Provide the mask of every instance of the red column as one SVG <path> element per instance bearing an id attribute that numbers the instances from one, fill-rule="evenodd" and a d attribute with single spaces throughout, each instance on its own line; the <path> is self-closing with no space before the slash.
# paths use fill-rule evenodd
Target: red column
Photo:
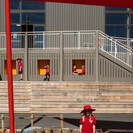
<path id="1" fill-rule="evenodd" d="M 7 61 L 8 77 L 8 97 L 9 113 L 9 119 L 10 129 L 10 133 L 14 133 L 14 111 L 13 96 L 13 88 L 12 73 L 12 59 L 11 44 L 11 36 L 10 21 L 10 0 L 5 0 L 5 7 L 6 23 L 6 39 L 7 55 Z"/>

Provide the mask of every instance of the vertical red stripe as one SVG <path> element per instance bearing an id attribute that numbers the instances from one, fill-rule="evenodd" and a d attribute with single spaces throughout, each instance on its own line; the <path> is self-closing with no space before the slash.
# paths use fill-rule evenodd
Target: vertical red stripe
<path id="1" fill-rule="evenodd" d="M 8 102 L 9 108 L 9 119 L 10 129 L 10 133 L 14 133 L 14 111 L 13 96 L 13 88 L 12 73 L 12 59 L 11 44 L 11 36 L 10 21 L 10 0 L 5 0 L 5 5 L 6 21 L 6 39 L 7 55 L 7 61 L 8 77 L 8 100 L 9 104 Z"/>

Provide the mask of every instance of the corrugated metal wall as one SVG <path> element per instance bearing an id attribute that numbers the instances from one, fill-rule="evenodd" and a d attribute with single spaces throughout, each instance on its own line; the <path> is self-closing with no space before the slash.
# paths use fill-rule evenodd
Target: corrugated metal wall
<path id="1" fill-rule="evenodd" d="M 98 6 L 80 5 L 69 4 L 57 3 L 46 3 L 46 29 L 47 31 L 52 30 L 52 31 L 63 30 L 100 30 L 104 32 L 105 30 L 105 7 Z"/>
<path id="2" fill-rule="evenodd" d="M 0 32 L 5 32 L 5 0 L 0 0 Z"/>
<path id="3" fill-rule="evenodd" d="M 105 32 L 105 7 L 99 6 L 80 5 L 72 4 L 54 3 L 47 3 L 46 1 L 46 15 L 45 17 L 46 31 L 50 31 L 69 30 L 100 30 L 104 32 Z M 0 32 L 4 32 L 5 30 L 5 4 L 4 0 L 0 0 L 0 21 L 1 19 L 0 26 Z"/>

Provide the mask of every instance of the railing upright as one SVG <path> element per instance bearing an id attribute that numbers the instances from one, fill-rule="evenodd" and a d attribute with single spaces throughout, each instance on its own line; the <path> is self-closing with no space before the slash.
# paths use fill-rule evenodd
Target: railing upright
<path id="1" fill-rule="evenodd" d="M 63 40 L 63 32 L 60 32 L 60 81 L 63 81 L 63 63 L 64 57 L 64 53 Z"/>
<path id="2" fill-rule="evenodd" d="M 99 61 L 98 57 L 99 59 L 98 55 L 99 57 L 99 51 L 98 40 L 98 36 L 99 32 L 97 30 L 96 32 L 95 45 L 95 52 L 96 56 L 94 57 L 96 58 L 95 61 L 96 66 L 95 64 L 96 68 L 96 81 L 99 81 L 99 72 L 98 69 L 99 71 L 99 66 L 98 59 Z"/>
<path id="3" fill-rule="evenodd" d="M 24 61 L 24 80 L 27 81 L 28 79 L 28 73 L 27 75 L 28 71 L 28 35 L 29 34 L 25 33 L 25 48 Z"/>
<path id="4" fill-rule="evenodd" d="M 117 49 L 116 40 L 115 42 L 115 59 L 117 55 Z"/>
<path id="5" fill-rule="evenodd" d="M 45 50 L 45 32 L 43 32 L 43 50 Z"/>
<path id="6" fill-rule="evenodd" d="M 77 43 L 78 41 L 78 49 L 80 49 L 80 32 L 78 32 Z"/>

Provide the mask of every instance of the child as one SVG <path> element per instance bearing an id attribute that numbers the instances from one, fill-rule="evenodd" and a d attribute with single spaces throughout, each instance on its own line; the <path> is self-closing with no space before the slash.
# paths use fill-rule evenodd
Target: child
<path id="1" fill-rule="evenodd" d="M 83 133 L 95 133 L 95 128 L 96 120 L 94 116 L 92 115 L 92 111 L 95 111 L 95 109 L 92 109 L 90 105 L 86 105 L 85 107 L 84 105 L 84 110 L 81 111 L 82 114 L 83 112 L 83 116 L 81 116 L 80 121 L 80 132 Z"/>
<path id="2" fill-rule="evenodd" d="M 19 61 L 18 64 L 18 73 L 20 76 L 20 80 L 18 81 L 22 81 L 23 79 L 23 74 L 22 76 L 23 72 L 23 65 L 22 60 L 23 59 L 19 58 L 16 60 Z"/>
<path id="3" fill-rule="evenodd" d="M 85 67 L 86 66 L 82 65 L 82 72 L 77 75 L 85 75 Z"/>
<path id="4" fill-rule="evenodd" d="M 75 66 L 74 64 L 73 69 L 72 71 L 73 75 L 77 75 L 78 73 L 76 69 L 76 64 Z"/>
<path id="5" fill-rule="evenodd" d="M 49 65 L 48 65 L 44 67 L 46 70 L 46 74 L 44 76 L 44 81 L 47 81 L 45 80 L 49 81 L 50 77 L 50 70 Z"/>
<path id="6" fill-rule="evenodd" d="M 108 127 L 105 127 L 101 128 L 101 133 L 109 133 L 109 128 Z"/>

